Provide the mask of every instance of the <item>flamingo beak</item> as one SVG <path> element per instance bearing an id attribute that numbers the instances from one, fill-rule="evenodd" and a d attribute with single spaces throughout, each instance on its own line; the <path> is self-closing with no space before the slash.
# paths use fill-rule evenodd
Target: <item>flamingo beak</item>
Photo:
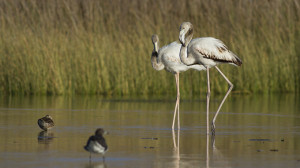
<path id="1" fill-rule="evenodd" d="M 156 41 L 154 44 L 154 49 L 157 53 L 158 51 L 158 43 Z"/>
<path id="2" fill-rule="evenodd" d="M 181 30 L 179 34 L 179 41 L 180 41 L 182 45 L 185 45 L 185 31 L 183 30 Z"/>

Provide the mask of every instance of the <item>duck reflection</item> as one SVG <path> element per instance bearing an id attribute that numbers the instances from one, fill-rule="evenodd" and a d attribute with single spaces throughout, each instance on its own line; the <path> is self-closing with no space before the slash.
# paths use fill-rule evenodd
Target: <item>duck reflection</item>
<path id="1" fill-rule="evenodd" d="M 84 167 L 87 168 L 107 168 L 107 166 L 105 162 L 97 163 L 92 163 L 90 162 L 89 164 Z"/>
<path id="2" fill-rule="evenodd" d="M 49 144 L 53 141 L 54 137 L 54 133 L 50 131 L 41 131 L 40 133 L 39 131 L 38 138 L 38 143 L 41 144 Z"/>

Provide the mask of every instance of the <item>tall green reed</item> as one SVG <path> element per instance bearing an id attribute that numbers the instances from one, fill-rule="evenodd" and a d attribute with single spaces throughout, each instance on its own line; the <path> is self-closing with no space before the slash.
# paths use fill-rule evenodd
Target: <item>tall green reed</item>
<path id="1" fill-rule="evenodd" d="M 177 40 L 179 24 L 184 21 L 189 21 L 195 25 L 195 37 L 213 36 L 220 39 L 243 60 L 243 65 L 239 68 L 227 65 L 219 65 L 235 86 L 234 92 L 299 92 L 300 42 L 300 5 L 298 1 L 292 0 L 262 1 L 258 0 L 250 1 L 245 0 L 229 1 L 198 1 L 168 0 L 164 1 L 150 0 L 143 1 L 135 0 L 98 0 L 85 1 L 81 0 L 28 1 L 22 0 L 1 0 L 0 5 L 0 92 L 10 94 L 91 94 L 114 95 L 150 95 L 175 94 L 175 79 L 170 73 L 163 71 L 157 72 L 151 67 L 150 58 L 153 47 L 150 39 L 152 34 L 158 34 L 161 40 L 161 46 Z M 205 72 L 189 71 L 181 74 L 180 82 L 182 97 L 196 95 L 206 91 L 206 77 Z M 213 70 L 211 77 L 212 91 L 216 93 L 225 92 L 228 86 L 219 74 Z"/>

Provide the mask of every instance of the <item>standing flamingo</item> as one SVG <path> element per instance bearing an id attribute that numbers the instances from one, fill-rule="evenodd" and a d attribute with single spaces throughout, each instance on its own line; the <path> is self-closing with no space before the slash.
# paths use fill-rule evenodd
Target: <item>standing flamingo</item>
<path id="1" fill-rule="evenodd" d="M 229 94 L 233 87 L 233 85 L 228 79 L 221 71 L 216 65 L 222 63 L 226 63 L 238 66 L 241 66 L 242 62 L 235 54 L 231 52 L 223 42 L 217 39 L 210 37 L 196 38 L 192 40 L 193 32 L 193 25 L 189 22 L 183 22 L 180 27 L 179 39 L 182 45 L 180 52 L 180 58 L 183 63 L 187 65 L 201 65 L 205 66 L 207 73 L 207 134 L 209 134 L 209 105 L 210 91 L 209 72 L 209 68 L 215 67 L 220 74 L 222 75 L 229 85 L 229 88 L 220 105 L 213 119 L 212 124 L 212 133 L 215 134 L 215 121 L 220 110 L 225 100 Z"/>
<path id="2" fill-rule="evenodd" d="M 176 85 L 177 91 L 176 103 L 174 113 L 172 128 L 174 130 L 175 121 L 176 115 L 177 110 L 178 112 L 178 129 L 180 129 L 179 112 L 179 102 L 180 98 L 179 83 L 179 73 L 185 71 L 189 69 L 194 69 L 199 71 L 204 70 L 206 68 L 202 65 L 194 65 L 188 66 L 181 62 L 179 55 L 181 44 L 178 42 L 173 42 L 159 49 L 159 44 L 158 46 L 159 39 L 157 35 L 153 35 L 152 38 L 152 42 L 154 47 L 151 58 L 151 62 L 154 69 L 159 71 L 160 70 L 164 69 L 169 72 L 173 73 L 175 76 Z"/>

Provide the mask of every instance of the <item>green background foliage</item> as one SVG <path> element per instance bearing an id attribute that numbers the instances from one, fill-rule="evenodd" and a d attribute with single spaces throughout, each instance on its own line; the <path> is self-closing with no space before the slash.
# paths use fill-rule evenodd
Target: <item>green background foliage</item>
<path id="1" fill-rule="evenodd" d="M 172 74 L 164 71 L 155 71 L 151 66 L 150 58 L 153 47 L 151 41 L 151 34 L 159 34 L 161 47 L 178 39 L 180 24 L 184 21 L 190 21 L 194 26 L 194 37 L 201 37 L 210 36 L 220 39 L 235 53 L 243 60 L 243 65 L 239 67 L 224 65 L 219 66 L 235 86 L 233 92 L 244 92 L 248 93 L 257 92 L 269 93 L 278 92 L 299 92 L 300 77 L 299 73 L 300 61 L 300 3 L 296 0 L 233 0 L 214 1 L 206 0 L 163 0 L 53 0 L 49 1 L 33 0 L 29 1 L 21 0 L 0 0 L 0 92 L 4 94 L 90 94 L 113 95 L 150 95 L 175 94 L 175 80 Z M 197 95 L 201 92 L 206 93 L 206 72 L 188 71 L 180 74 L 181 96 Z M 211 70 L 211 91 L 217 93 L 226 91 L 228 87 L 225 80 L 220 76 L 216 70 Z"/>

